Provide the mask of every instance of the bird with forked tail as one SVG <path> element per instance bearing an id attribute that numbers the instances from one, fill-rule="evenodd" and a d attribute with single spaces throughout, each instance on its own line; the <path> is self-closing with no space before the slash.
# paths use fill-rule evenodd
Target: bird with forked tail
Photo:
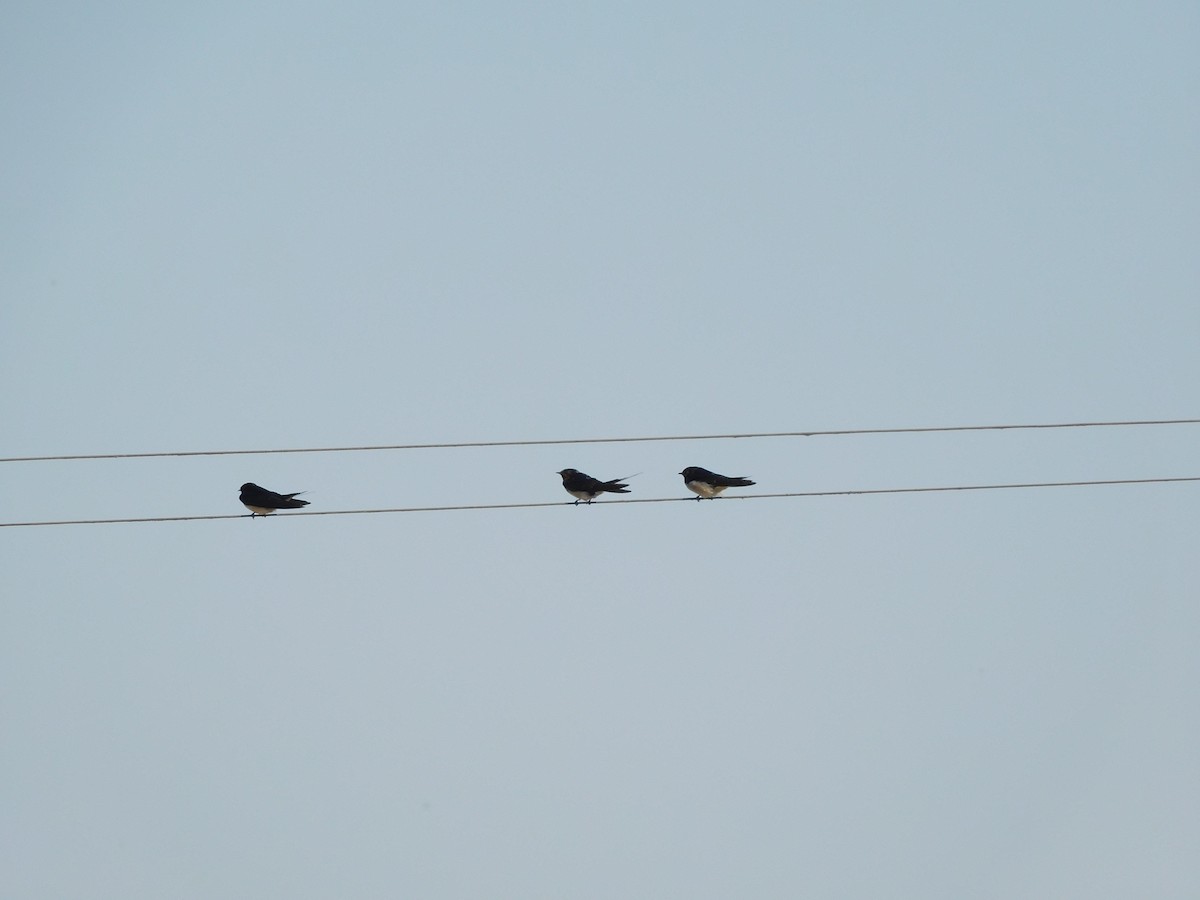
<path id="1" fill-rule="evenodd" d="M 581 502 L 590 503 L 603 492 L 620 493 L 628 493 L 628 485 L 622 483 L 625 478 L 619 478 L 608 481 L 601 481 L 571 467 L 558 472 L 562 479 L 564 489 L 570 494 L 576 498 L 575 505 Z"/>
<path id="2" fill-rule="evenodd" d="M 296 499 L 301 492 L 285 494 L 280 494 L 261 487 L 253 483 L 246 483 L 241 486 L 239 498 L 243 505 L 251 511 L 252 517 L 259 515 L 269 515 L 281 509 L 297 509 L 308 505 L 310 501 Z"/>
<path id="3" fill-rule="evenodd" d="M 705 498 L 710 499 L 715 498 L 728 487 L 747 487 L 757 483 L 745 477 L 733 477 L 721 475 L 698 466 L 689 466 L 679 473 L 683 477 L 686 487 L 698 495 L 697 500 Z"/>

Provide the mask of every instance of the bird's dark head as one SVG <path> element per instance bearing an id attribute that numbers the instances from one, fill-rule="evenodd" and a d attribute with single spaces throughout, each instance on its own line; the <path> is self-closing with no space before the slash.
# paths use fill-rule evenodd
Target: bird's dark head
<path id="1" fill-rule="evenodd" d="M 686 481 L 696 480 L 703 471 L 697 467 L 690 466 L 687 467 L 678 474 L 682 475 Z"/>
<path id="2" fill-rule="evenodd" d="M 578 474 L 577 470 L 570 468 L 566 468 L 556 473 L 562 476 L 569 476 L 573 475 Z"/>
<path id="3" fill-rule="evenodd" d="M 241 486 L 240 491 L 244 492 L 248 490 L 257 490 L 261 489 L 255 484 L 253 483 L 246 483 Z"/>

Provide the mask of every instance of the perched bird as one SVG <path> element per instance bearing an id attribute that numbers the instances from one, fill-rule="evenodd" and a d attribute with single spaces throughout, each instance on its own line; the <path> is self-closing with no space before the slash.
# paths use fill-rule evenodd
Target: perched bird
<path id="1" fill-rule="evenodd" d="M 697 500 L 704 498 L 712 499 L 716 497 L 728 487 L 744 487 L 754 485 L 755 481 L 742 477 L 731 477 L 718 474 L 698 466 L 689 466 L 680 473 L 683 477 L 686 487 L 698 495 Z"/>
<path id="2" fill-rule="evenodd" d="M 309 501 L 296 499 L 300 492 L 285 494 L 279 494 L 261 487 L 253 483 L 246 483 L 241 486 L 239 500 L 251 511 L 252 515 L 268 515 L 280 509 L 296 509 L 308 505 Z"/>
<path id="3" fill-rule="evenodd" d="M 603 492 L 621 493 L 628 493 L 628 485 L 621 483 L 623 479 L 619 478 L 604 482 L 571 468 L 567 468 L 558 472 L 562 479 L 564 489 L 576 498 L 576 505 L 581 501 L 590 503 Z"/>

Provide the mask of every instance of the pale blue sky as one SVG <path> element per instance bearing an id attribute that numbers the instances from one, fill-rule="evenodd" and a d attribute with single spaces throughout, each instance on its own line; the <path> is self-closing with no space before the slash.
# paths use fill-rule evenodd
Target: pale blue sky
<path id="1" fill-rule="evenodd" d="M 16 4 L 0 30 L 0 352 L 2 456 L 1184 417 L 1199 412 L 1200 11 L 1192 4 L 582 4 Z M 1200 893 L 1197 487 L 1184 485 L 2 530 L 0 894 L 14 898 L 947 898 L 1193 898 Z M 1188 427 L 0 465 L 3 520 L 238 513 L 241 482 L 306 491 L 315 509 L 567 500 L 554 471 L 570 465 L 606 478 L 638 471 L 633 496 L 677 496 L 685 464 L 754 477 L 765 492 L 1197 474 L 1197 429 Z"/>

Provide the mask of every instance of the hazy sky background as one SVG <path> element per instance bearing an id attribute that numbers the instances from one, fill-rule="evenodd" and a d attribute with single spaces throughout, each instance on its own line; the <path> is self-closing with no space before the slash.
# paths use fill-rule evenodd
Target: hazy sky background
<path id="1" fill-rule="evenodd" d="M 1194 3 L 646 3 L 8 3 L 0 32 L 0 456 L 1197 417 L 1200 379 L 1200 11 Z M 1196 485 L 1173 485 L 0 529 L 0 894 L 7 898 L 939 898 L 1194 898 L 1200 894 L 1200 622 Z M 555 471 L 569 465 L 606 478 L 638 472 L 631 497 L 683 496 L 679 470 L 690 463 L 756 479 L 764 492 L 1199 475 L 1197 426 L 0 465 L 1 521 L 237 513 L 241 482 L 309 492 L 310 510 L 567 500 Z"/>

